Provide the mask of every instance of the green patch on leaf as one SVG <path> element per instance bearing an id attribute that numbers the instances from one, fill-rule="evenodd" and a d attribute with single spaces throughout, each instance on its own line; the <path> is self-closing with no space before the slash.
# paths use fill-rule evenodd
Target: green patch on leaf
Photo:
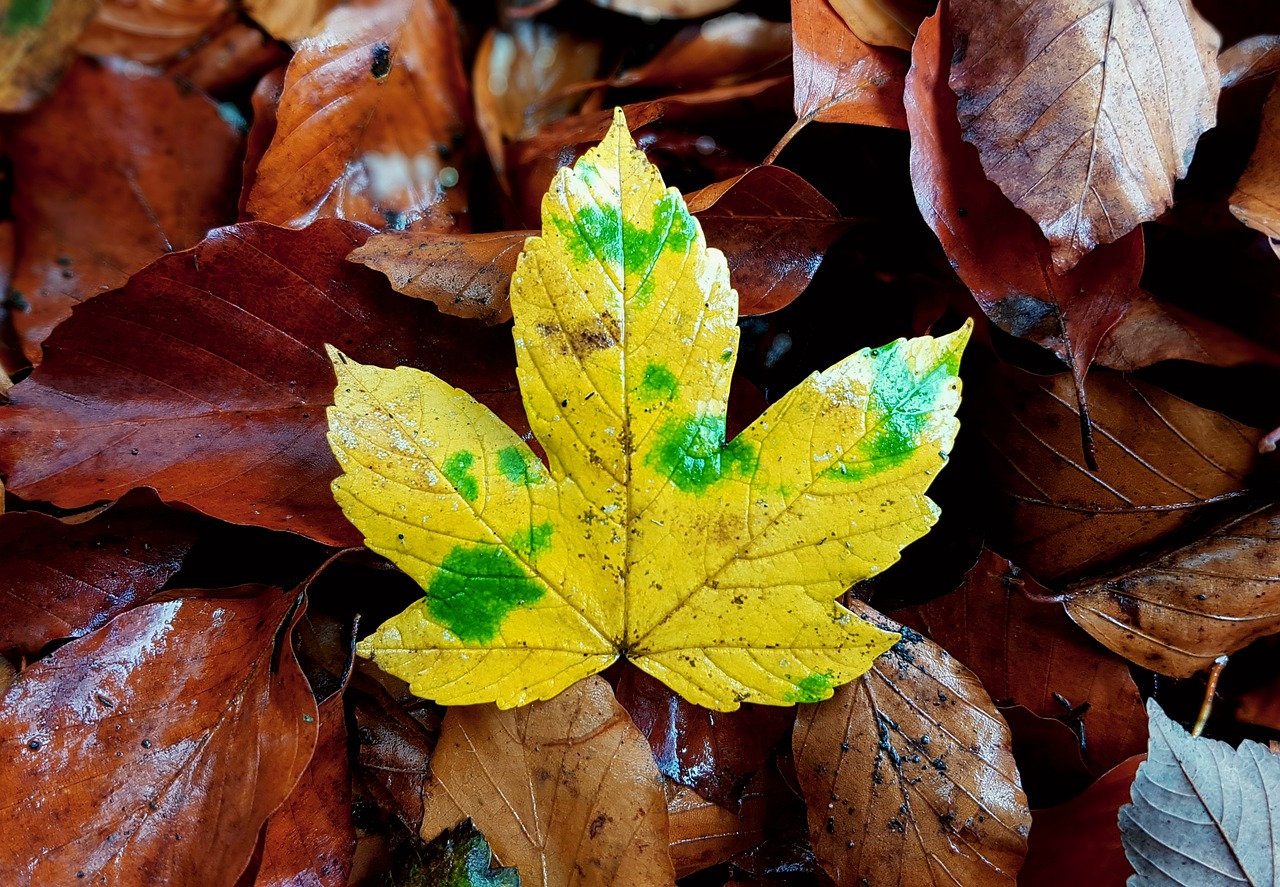
<path id="1" fill-rule="evenodd" d="M 655 431 L 653 447 L 645 457 L 645 462 L 670 479 L 682 492 L 701 493 L 733 471 L 745 476 L 754 470 L 758 456 L 752 444 L 739 439 L 725 445 L 725 419 L 717 416 L 684 417 L 670 417 Z"/>
<path id="2" fill-rule="evenodd" d="M 54 0 L 12 0 L 0 24 L 0 30 L 6 35 L 13 35 L 24 29 L 31 28 L 38 28 L 42 26 L 53 8 Z"/>
<path id="3" fill-rule="evenodd" d="M 459 545 L 450 550 L 427 588 L 425 600 L 430 615 L 463 641 L 487 643 L 495 637 L 502 622 L 511 610 L 538 601 L 545 593 L 542 586 L 531 578 L 523 567 L 506 548 L 496 545 L 467 546 Z"/>
<path id="4" fill-rule="evenodd" d="M 457 451 L 448 456 L 442 469 L 445 476 L 453 485 L 460 495 L 468 501 L 475 501 L 478 496 L 478 482 L 470 470 L 475 462 L 475 455 L 468 451 Z"/>
<path id="5" fill-rule="evenodd" d="M 658 364 L 648 364 L 645 368 L 638 391 L 641 402 L 672 401 L 678 397 L 680 385 L 676 376 L 665 366 Z"/>
<path id="6" fill-rule="evenodd" d="M 498 468 L 507 479 L 513 483 L 528 486 L 541 483 L 545 481 L 541 463 L 531 454 L 525 455 L 519 448 L 512 446 L 500 449 L 497 454 L 497 460 Z"/>
<path id="7" fill-rule="evenodd" d="M 507 541 L 512 550 L 531 560 L 550 548 L 552 537 L 554 533 L 554 525 L 550 522 L 545 522 L 530 527 L 527 533 L 518 534 Z"/>
<path id="8" fill-rule="evenodd" d="M 795 690 L 787 695 L 788 700 L 795 703 L 812 703 L 821 701 L 830 697 L 834 681 L 830 675 L 815 672 L 808 675 L 798 681 Z"/>

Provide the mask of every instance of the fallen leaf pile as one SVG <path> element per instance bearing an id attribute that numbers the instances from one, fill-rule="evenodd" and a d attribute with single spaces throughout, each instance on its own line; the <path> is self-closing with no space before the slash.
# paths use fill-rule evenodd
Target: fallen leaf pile
<path id="1" fill-rule="evenodd" d="M 1265 0 L 129 0 L 10 0 L 0 12 L 0 881 L 18 887 L 76 884 L 292 887 L 874 885 L 1272 885 L 1280 877 L 1280 501 L 1274 452 L 1280 424 L 1280 8 Z"/>

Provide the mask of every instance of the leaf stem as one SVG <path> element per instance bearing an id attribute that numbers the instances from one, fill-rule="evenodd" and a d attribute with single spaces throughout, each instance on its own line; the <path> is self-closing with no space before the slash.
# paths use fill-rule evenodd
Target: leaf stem
<path id="1" fill-rule="evenodd" d="M 1201 736 L 1212 710 L 1213 701 L 1221 674 L 1228 663 L 1229 657 L 1225 654 L 1216 658 L 1210 669 L 1205 694 L 1197 720 L 1191 731 L 1193 737 Z"/>

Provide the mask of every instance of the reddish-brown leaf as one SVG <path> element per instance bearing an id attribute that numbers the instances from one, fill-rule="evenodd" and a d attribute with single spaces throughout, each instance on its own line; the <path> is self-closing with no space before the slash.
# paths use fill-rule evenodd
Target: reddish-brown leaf
<path id="1" fill-rule="evenodd" d="M 1043 581 L 1081 575 L 1143 547 L 1186 523 L 1208 502 L 1240 495 L 1257 455 L 1259 432 L 1138 380 L 1101 370 L 1090 374 L 1088 389 L 1096 431 L 1098 471 L 1090 471 L 1079 456 L 1078 413 L 1070 375 L 1036 376 L 1006 367 L 993 373 L 981 402 L 981 430 L 991 456 L 994 486 L 1006 520 L 993 531 L 993 545 Z"/>
<path id="2" fill-rule="evenodd" d="M 610 82 L 615 86 L 678 89 L 700 88 L 749 79 L 783 62 L 792 54 L 791 30 L 788 24 L 768 21 L 754 14 L 732 12 L 705 22 L 684 27 L 656 55 L 641 66 L 624 71 Z"/>
<path id="3" fill-rule="evenodd" d="M 1280 680 L 1276 680 L 1264 686 L 1245 693 L 1240 697 L 1236 712 L 1237 719 L 1243 722 L 1266 727 L 1280 732 Z"/>
<path id="4" fill-rule="evenodd" d="M 86 54 L 104 56 L 119 56 L 147 63 L 163 62 L 193 44 L 234 8 L 230 0 L 103 0 L 97 12 L 78 42 L 77 49 Z"/>
<path id="5" fill-rule="evenodd" d="M 998 706 L 998 710 L 1008 725 L 1012 736 L 1012 751 L 1017 764 L 1023 789 L 1027 796 L 1029 805 L 1034 808 L 1060 803 L 1078 795 L 1094 781 L 1095 775 L 1090 772 L 1082 756 L 1080 737 L 1064 721 L 1037 715 L 1021 705 Z"/>
<path id="6" fill-rule="evenodd" d="M 1122 317 L 1105 335 L 1094 358 L 1098 365 L 1126 372 L 1138 370 L 1164 360 L 1186 360 L 1215 366 L 1228 367 L 1250 364 L 1280 366 L 1280 354 L 1212 321 L 1186 311 L 1175 305 L 1158 301 L 1147 293 L 1141 291 Z"/>
<path id="7" fill-rule="evenodd" d="M 954 268 L 987 316 L 1001 329 L 1049 348 L 1071 368 L 1081 392 L 1084 377 L 1104 335 L 1122 316 L 1136 293 L 1143 266 L 1142 232 L 1136 232 L 1086 257 L 1067 274 L 1056 274 L 1050 245 L 1034 222 L 1010 202 L 984 174 L 976 149 L 962 140 L 956 117 L 956 97 L 946 82 L 953 46 L 943 10 L 923 22 L 915 43 L 912 68 L 907 78 L 906 111 L 911 134 L 911 174 L 917 202 L 925 220 L 937 235 Z"/>
<path id="8" fill-rule="evenodd" d="M 893 612 L 892 618 L 925 633 L 935 642 L 962 661 L 981 679 L 984 688 L 999 705 L 1017 704 L 1044 718 L 1065 718 L 1082 706 L 1077 728 L 1086 736 L 1086 755 L 1091 768 L 1098 774 L 1146 747 L 1146 714 L 1126 662 L 1091 640 L 1073 625 L 1060 603 L 1045 599 L 1050 593 L 1004 558 L 985 550 L 958 590 L 927 604 Z"/>
<path id="9" fill-rule="evenodd" d="M 38 884 L 231 884 L 248 862 L 266 817 L 286 799 L 309 761 L 317 741 L 317 705 L 289 646 L 287 624 L 297 616 L 299 595 L 255 586 L 143 605 L 121 615 L 96 632 L 65 646 L 21 673 L 0 703 L 0 748 L 7 763 L 0 771 L 0 868 L 15 887 Z"/>
<path id="10" fill-rule="evenodd" d="M 244 0 L 245 12 L 259 25 L 277 40 L 294 43 L 313 36 L 320 26 L 323 18 L 329 11 L 339 4 L 340 0 Z"/>
<path id="11" fill-rule="evenodd" d="M 1271 241 L 1273 249 L 1280 255 L 1280 84 L 1272 88 L 1264 107 L 1261 127 L 1253 154 L 1230 199 L 1231 212 L 1248 226 L 1266 235 Z"/>
<path id="12" fill-rule="evenodd" d="M 1080 887 L 1085 884 L 1100 887 L 1124 884 L 1133 872 L 1125 857 L 1117 824 L 1119 808 L 1130 802 L 1130 789 L 1139 765 L 1147 757 L 1142 753 L 1117 765 L 1080 796 L 1062 805 L 1034 812 L 1027 858 L 1019 877 L 1019 884 L 1025 887 Z"/>
<path id="13" fill-rule="evenodd" d="M 1030 816 L 1010 747 L 1010 731 L 976 677 L 940 647 L 907 628 L 902 641 L 875 663 L 865 676 L 838 689 L 830 701 L 799 706 L 793 742 L 797 774 L 808 805 L 809 830 L 815 854 L 826 873 L 840 884 L 870 883 L 922 887 L 945 883 L 1012 885 L 1025 853 Z M 854 611 L 889 631 L 899 630 L 899 626 L 855 600 Z"/>
<path id="14" fill-rule="evenodd" d="M 702 798 L 693 790 L 671 782 L 667 783 L 670 843 L 669 850 L 678 878 L 726 861 L 757 846 L 788 817 L 799 823 L 804 820 L 803 805 L 775 768 L 770 767 L 758 773 L 742 795 L 742 804 L 737 814 Z"/>
<path id="15" fill-rule="evenodd" d="M 633 667 L 624 670 L 616 691 L 618 702 L 627 710 L 638 729 L 647 738 L 660 771 L 675 782 L 690 787 L 703 798 L 735 811 L 749 781 L 767 762 L 770 750 L 785 734 L 795 717 L 792 709 L 748 704 L 733 712 L 714 712 L 689 703 L 656 679 Z"/>
<path id="16" fill-rule="evenodd" d="M 1216 60 L 1221 37 L 1187 0 L 1146 0 L 1136 3 L 1113 0 L 949 0 L 955 41 L 946 41 L 945 55 L 951 59 L 950 85 L 959 96 L 958 117 L 965 140 L 976 146 L 985 173 L 1016 206 L 1031 216 L 1052 243 L 1054 267 L 1064 273 L 1097 245 L 1119 240 L 1142 222 L 1157 218 L 1173 201 L 1173 182 L 1186 175 L 1200 134 L 1215 126 L 1219 76 Z"/>
<path id="17" fill-rule="evenodd" d="M 211 227 L 232 220 L 241 140 L 233 127 L 220 117 L 215 103 L 169 76 L 125 69 L 123 62 L 79 62 L 71 69 L 53 98 L 19 120 L 11 135 L 10 155 L 14 170 L 13 208 L 17 225 L 19 261 L 12 284 L 27 307 L 13 316 L 27 355 L 38 361 L 40 344 L 76 303 L 123 284 L 128 276 L 163 254 L 195 245 Z"/>
<path id="18" fill-rule="evenodd" d="M 245 89 L 269 71 L 285 64 L 290 59 L 287 49 L 257 28 L 237 21 L 219 31 L 192 51 L 169 66 L 170 73 L 219 98 L 241 99 Z"/>
<path id="19" fill-rule="evenodd" d="M 0 428 L 0 466 L 13 493 L 70 507 L 113 498 L 138 485 L 153 486 L 165 501 L 180 502 L 224 520 L 297 532 L 331 545 L 360 544 L 361 538 L 333 503 L 328 484 L 338 471 L 325 439 L 325 407 L 332 402 L 334 375 L 322 346 L 331 342 L 359 361 L 390 367 L 404 364 L 430 370 L 471 391 L 514 422 L 523 422 L 514 380 L 510 333 L 440 316 L 433 307 L 394 295 L 379 275 L 342 259 L 369 234 L 367 227 L 327 219 L 301 232 L 251 222 L 216 230 L 196 249 L 164 258 L 134 276 L 122 290 L 85 302 L 49 341 L 44 365 L 14 388 Z"/>
<path id="20" fill-rule="evenodd" d="M 1182 547 L 1068 589 L 1066 611 L 1074 621 L 1111 650 L 1157 673 L 1186 678 L 1211 665 L 1217 657 L 1236 652 L 1259 638 L 1280 632 L 1280 506 L 1269 505 L 1226 521 Z"/>
<path id="21" fill-rule="evenodd" d="M 278 121 L 273 140 L 258 166 L 246 209 L 254 219 L 300 228 L 321 217 L 346 218 L 379 227 L 448 230 L 464 223 L 468 207 L 466 139 L 469 105 L 452 9 L 445 0 L 363 0 L 330 11 L 317 34 L 302 41 L 289 65 L 277 111 Z"/>
<path id="22" fill-rule="evenodd" d="M 256 875 L 255 887 L 347 887 L 356 840 L 352 817 L 351 786 L 348 762 L 347 734 L 341 693 L 335 693 L 319 705 L 318 739 L 312 759 L 284 804 L 266 820 L 262 860 Z"/>
<path id="23" fill-rule="evenodd" d="M 48 644 L 57 639 L 81 636 L 106 624 L 112 617 L 140 603 L 163 586 L 177 570 L 197 537 L 194 516 L 164 508 L 150 492 L 139 491 L 125 495 L 119 502 L 87 521 L 61 520 L 35 512 L 15 512 L 0 516 L 0 599 L 5 617 L 0 623 L 0 655 L 33 658 Z"/>
<path id="24" fill-rule="evenodd" d="M 908 65 L 907 56 L 895 50 L 870 46 L 859 39 L 825 0 L 792 0 L 793 62 L 795 69 L 794 111 L 798 119 L 796 129 L 813 121 L 864 124 L 906 129 L 903 105 L 904 79 Z"/>

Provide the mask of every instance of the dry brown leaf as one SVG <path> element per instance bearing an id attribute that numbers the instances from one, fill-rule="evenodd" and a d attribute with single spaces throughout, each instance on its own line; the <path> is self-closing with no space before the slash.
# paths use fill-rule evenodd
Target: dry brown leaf
<path id="1" fill-rule="evenodd" d="M 244 0 L 245 10 L 252 19 L 277 40 L 293 43 L 314 35 L 322 20 L 342 0 Z"/>
<path id="2" fill-rule="evenodd" d="M 1005 559 L 986 549 L 957 591 L 920 606 L 894 611 L 891 617 L 927 634 L 935 642 L 968 665 L 997 704 L 1017 703 L 1039 717 L 1066 719 L 1073 710 L 1083 709 L 1078 720 L 1086 740 L 1085 753 L 1092 772 L 1101 774 L 1124 759 L 1146 748 L 1146 715 L 1127 663 L 1089 639 L 1072 624 L 1057 601 L 1046 600 L 1051 594 Z"/>
<path id="3" fill-rule="evenodd" d="M 119 56 L 147 63 L 160 62 L 170 58 L 197 41 L 234 7 L 232 0 L 102 0 L 97 12 L 78 42 L 77 48 L 82 53 L 104 56 Z"/>
<path id="4" fill-rule="evenodd" d="M 959 97 L 959 118 L 966 139 L 978 148 L 984 170 L 1014 204 L 1034 218 L 1053 245 L 1053 262 L 1060 272 L 1068 270 L 1097 245 L 1117 240 L 1142 222 L 1155 218 L 1172 203 L 1173 181 L 1186 175 L 1199 135 L 1215 125 L 1219 80 L 1217 64 L 1218 34 L 1185 0 L 1063 0 L 1047 3 L 1030 0 L 950 0 L 955 39 L 950 84 Z"/>
<path id="5" fill-rule="evenodd" d="M 1241 41 L 1226 49 L 1219 55 L 1218 60 L 1222 88 L 1226 88 L 1258 78 L 1271 75 L 1280 70 L 1280 35 L 1264 34 L 1254 36 Z"/>
<path id="6" fill-rule="evenodd" d="M 934 11 L 936 0 L 831 0 L 831 5 L 857 37 L 865 43 L 875 46 L 890 46 L 910 51 L 917 30 L 921 22 Z"/>
<path id="7" fill-rule="evenodd" d="M 665 18 L 696 18 L 720 12 L 734 5 L 740 0 L 592 0 L 597 5 L 618 12 L 639 17 L 647 21 L 655 21 Z"/>
<path id="8" fill-rule="evenodd" d="M 1044 378 L 1007 367 L 997 371 L 982 402 L 982 432 L 991 454 L 993 479 L 1007 516 L 1005 526 L 995 528 L 992 545 L 1043 581 L 1079 575 L 1145 546 L 1186 523 L 1208 502 L 1240 495 L 1255 460 L 1260 432 L 1140 381 L 1116 373 L 1094 370 L 1087 383 L 1097 443 L 1098 472 L 1090 471 L 1081 461 L 1079 441 L 1079 415 L 1071 379 L 1067 373 Z"/>
<path id="9" fill-rule="evenodd" d="M 670 844 L 669 849 L 677 879 L 727 861 L 735 855 L 759 844 L 766 834 L 766 823 L 772 811 L 770 807 L 786 800 L 784 796 L 792 794 L 773 771 L 763 771 L 743 795 L 741 808 L 737 814 L 701 797 L 693 789 L 667 781 Z"/>
<path id="10" fill-rule="evenodd" d="M 446 0 L 364 0 L 331 11 L 317 36 L 303 40 L 288 67 L 278 108 L 275 135 L 258 165 L 245 208 L 256 219 L 290 227 L 303 227 L 318 218 L 335 217 L 360 221 L 378 228 L 450 230 L 464 223 L 468 207 L 465 144 L 469 102 L 451 7 Z"/>
<path id="11" fill-rule="evenodd" d="M 197 47 L 171 64 L 168 70 L 171 74 L 193 84 L 214 97 L 239 101 L 250 85 L 256 83 L 267 73 L 278 67 L 283 77 L 283 67 L 291 57 L 286 48 L 252 25 L 237 21 L 219 31 Z"/>
<path id="12" fill-rule="evenodd" d="M 518 139 L 533 135 L 542 125 L 570 114 L 581 104 L 581 98 L 567 91 L 574 85 L 594 78 L 599 71 L 601 44 L 539 22 L 515 20 L 508 27 L 490 29 L 482 40 L 474 61 L 472 84 L 477 124 L 494 170 L 500 177 L 504 174 L 506 145 Z"/>
<path id="13" fill-rule="evenodd" d="M 1229 367 L 1251 364 L 1280 366 L 1280 354 L 1208 319 L 1190 313 L 1171 303 L 1160 302 L 1148 293 L 1139 289 L 1139 296 L 1131 302 L 1121 319 L 1106 332 L 1093 359 L 1100 366 L 1127 372 L 1138 370 L 1164 360 L 1187 360 L 1214 366 Z"/>
<path id="14" fill-rule="evenodd" d="M 1272 88 L 1263 109 L 1262 122 L 1254 152 L 1230 199 L 1230 211 L 1247 226 L 1266 235 L 1280 256 L 1280 83 Z"/>
<path id="15" fill-rule="evenodd" d="M 484 834 L 502 865 L 518 867 L 524 887 L 654 887 L 671 887 L 675 875 L 667 849 L 669 841 L 666 791 L 648 745 L 603 679 L 593 675 L 550 700 L 504 711 L 492 705 L 450 707 L 431 763 L 421 835 L 428 840 L 469 815 Z"/>
<path id="16" fill-rule="evenodd" d="M 1024 856 L 1031 819 L 1011 750 L 1009 729 L 976 677 L 937 645 L 907 628 L 902 639 L 861 678 L 842 687 L 827 702 L 799 706 L 793 743 L 797 774 L 808 805 L 810 835 L 816 855 L 825 872 L 840 884 L 894 884 L 900 887 L 934 887 L 941 884 L 1013 885 Z M 900 627 L 856 600 L 852 606 L 860 616 L 893 632 Z"/>
<path id="17" fill-rule="evenodd" d="M 1280 506 L 1269 505 L 1227 522 L 1185 546 L 1123 571 L 1069 588 L 1066 609 L 1073 620 L 1109 649 L 1155 672 L 1175 677 L 1187 677 L 1208 666 L 1219 656 L 1236 652 L 1259 638 L 1280 631 Z"/>
<path id="18" fill-rule="evenodd" d="M 791 29 L 788 24 L 768 21 L 754 14 L 733 12 L 696 25 L 685 26 L 651 59 L 640 67 L 625 71 L 610 82 L 613 86 L 685 88 L 711 86 L 727 82 L 738 82 L 757 75 L 788 58 L 792 53 Z"/>
<path id="19" fill-rule="evenodd" d="M 41 2 L 10 0 L 0 12 L 0 112 L 27 111 L 52 91 L 70 54 L 73 45 L 87 25 L 97 6 L 98 0 L 48 0 Z"/>

